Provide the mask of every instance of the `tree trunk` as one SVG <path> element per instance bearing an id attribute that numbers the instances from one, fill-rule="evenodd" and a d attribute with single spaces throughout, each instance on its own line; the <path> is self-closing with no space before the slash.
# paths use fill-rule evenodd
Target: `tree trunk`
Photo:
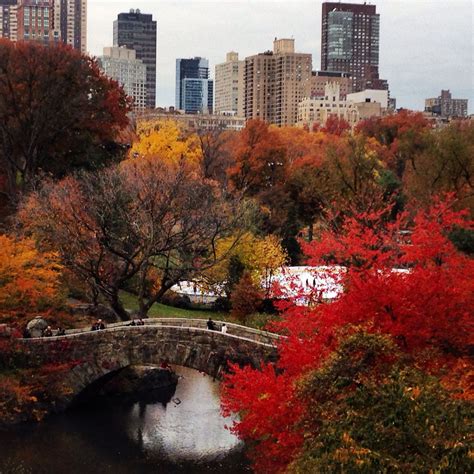
<path id="1" fill-rule="evenodd" d="M 308 242 L 312 242 L 313 240 L 313 229 L 314 223 L 312 220 L 308 227 Z"/>
<path id="2" fill-rule="evenodd" d="M 110 306 L 122 322 L 123 321 L 129 321 L 130 319 L 130 314 L 126 311 L 121 302 L 119 298 L 117 293 L 114 294 L 108 298 Z"/>
<path id="3" fill-rule="evenodd" d="M 140 305 L 139 317 L 146 318 L 148 312 L 155 303 L 160 301 L 164 295 L 173 285 L 177 283 L 176 281 L 171 282 L 169 281 L 165 283 L 162 283 L 161 287 L 158 292 L 151 296 L 150 297 L 147 302 L 143 302 L 143 305 Z"/>

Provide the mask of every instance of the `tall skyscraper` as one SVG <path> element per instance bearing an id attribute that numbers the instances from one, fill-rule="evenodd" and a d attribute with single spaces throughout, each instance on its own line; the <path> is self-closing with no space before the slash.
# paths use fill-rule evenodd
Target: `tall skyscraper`
<path id="1" fill-rule="evenodd" d="M 217 114 L 228 113 L 230 112 L 242 117 L 244 114 L 244 77 L 245 61 L 239 61 L 238 53 L 234 52 L 229 52 L 226 56 L 226 62 L 216 65 L 215 70 L 215 95 L 214 112 Z"/>
<path id="2" fill-rule="evenodd" d="M 83 53 L 87 53 L 87 0 L 54 0 L 54 28 L 59 31 L 59 36 L 63 42 L 79 50 Z"/>
<path id="3" fill-rule="evenodd" d="M 387 81 L 379 78 L 379 48 L 380 26 L 380 15 L 376 13 L 376 5 L 332 2 L 324 2 L 322 6 L 322 36 L 321 59 L 321 69 L 325 71 L 333 71 L 350 73 L 352 80 L 352 90 L 356 92 L 366 89 L 388 89 Z"/>
<path id="4" fill-rule="evenodd" d="M 212 113 L 213 107 L 213 82 L 209 77 L 209 63 L 207 59 L 199 57 L 185 59 L 176 59 L 176 97 L 175 104 L 176 108 L 192 114 L 199 113 Z"/>
<path id="5" fill-rule="evenodd" d="M 290 126 L 297 123 L 298 115 L 298 103 L 310 95 L 310 84 L 312 72 L 312 58 L 311 54 L 295 52 L 294 39 L 275 39 L 273 50 L 245 58 L 245 71 L 244 75 L 245 87 L 245 101 L 244 110 L 246 119 L 260 119 L 279 126 Z"/>
<path id="6" fill-rule="evenodd" d="M 143 110 L 146 106 L 146 66 L 142 61 L 136 58 L 136 51 L 122 47 L 105 47 L 103 50 L 103 56 L 99 57 L 99 64 L 106 75 L 119 82 L 123 87 L 125 91 L 133 100 L 133 106 L 135 110 Z"/>
<path id="7" fill-rule="evenodd" d="M 0 36 L 14 41 L 18 40 L 25 41 L 39 41 L 45 44 L 63 42 L 84 53 L 87 53 L 87 0 L 0 0 Z"/>
<path id="8" fill-rule="evenodd" d="M 123 46 L 136 51 L 136 58 L 141 60 L 146 66 L 147 71 L 146 88 L 147 91 L 146 102 L 148 108 L 155 108 L 156 104 L 156 71 L 157 49 L 157 22 L 154 21 L 151 14 L 144 14 L 138 10 L 132 10 L 128 13 L 120 13 L 114 23 L 114 46 Z"/>

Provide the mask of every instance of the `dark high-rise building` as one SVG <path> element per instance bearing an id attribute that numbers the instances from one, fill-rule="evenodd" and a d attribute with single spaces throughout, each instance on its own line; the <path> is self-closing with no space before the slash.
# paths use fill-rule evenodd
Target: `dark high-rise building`
<path id="1" fill-rule="evenodd" d="M 125 46 L 136 51 L 136 58 L 141 60 L 146 66 L 146 104 L 148 108 L 155 108 L 156 104 L 156 80 L 157 22 L 153 20 L 151 14 L 143 14 L 138 10 L 132 10 L 128 13 L 120 13 L 117 20 L 114 21 L 114 46 Z"/>
<path id="2" fill-rule="evenodd" d="M 322 35 L 321 58 L 321 69 L 325 71 L 333 71 L 350 73 L 352 80 L 352 88 L 355 93 L 366 89 L 388 89 L 387 81 L 379 78 L 379 52 L 380 18 L 375 5 L 332 2 L 324 2 L 322 6 Z"/>
<path id="3" fill-rule="evenodd" d="M 183 110 L 187 113 L 212 113 L 213 107 L 213 82 L 209 77 L 209 63 L 207 59 L 198 57 L 187 59 L 176 59 L 176 99 L 175 104 L 177 109 Z"/>

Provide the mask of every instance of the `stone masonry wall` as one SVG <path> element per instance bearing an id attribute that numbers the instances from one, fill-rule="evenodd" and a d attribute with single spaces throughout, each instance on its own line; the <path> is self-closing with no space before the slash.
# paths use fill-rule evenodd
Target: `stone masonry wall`
<path id="1" fill-rule="evenodd" d="M 87 331 L 60 337 L 30 339 L 22 340 L 23 348 L 33 366 L 51 363 L 72 363 L 73 368 L 67 373 L 64 383 L 70 390 L 60 405 L 67 406 L 83 389 L 103 376 L 131 365 L 159 364 L 165 359 L 171 364 L 188 367 L 204 372 L 219 379 L 228 362 L 259 367 L 262 361 L 276 361 L 277 353 L 275 346 L 232 334 L 225 334 L 200 328 L 150 325 L 132 327 L 120 326 L 101 331 Z"/>

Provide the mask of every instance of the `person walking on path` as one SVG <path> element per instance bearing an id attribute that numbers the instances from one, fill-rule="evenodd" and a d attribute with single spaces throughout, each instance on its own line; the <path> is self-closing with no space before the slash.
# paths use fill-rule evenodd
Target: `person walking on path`
<path id="1" fill-rule="evenodd" d="M 225 323 L 224 323 L 221 328 L 221 332 L 224 334 L 226 334 L 228 329 Z"/>

